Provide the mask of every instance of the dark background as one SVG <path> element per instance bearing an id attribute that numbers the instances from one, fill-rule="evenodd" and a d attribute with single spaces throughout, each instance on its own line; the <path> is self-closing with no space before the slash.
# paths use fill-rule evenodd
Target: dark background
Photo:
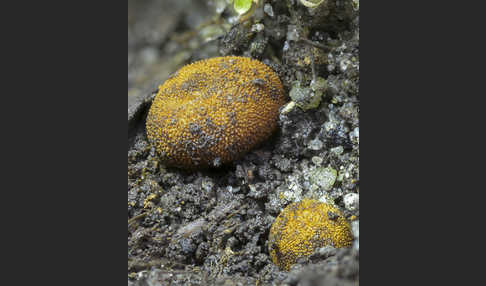
<path id="1" fill-rule="evenodd" d="M 63 285 L 124 284 L 126 275 L 124 203 L 125 199 L 125 101 L 122 97 L 126 37 L 122 28 L 125 22 L 125 2 L 9 2 L 4 4 L 3 48 L 4 54 L 4 92 L 2 108 L 4 117 L 2 194 L 4 262 L 3 280 L 16 283 Z M 481 100 L 483 76 L 482 8 L 454 2 L 424 1 L 371 1 L 361 8 L 361 116 L 363 139 L 361 143 L 361 187 L 368 190 L 361 200 L 362 215 L 361 238 L 360 279 L 363 285 L 391 284 L 400 285 L 440 283 L 470 284 L 482 281 L 482 263 L 478 262 L 484 252 L 481 243 L 484 205 L 481 199 L 483 169 L 480 165 L 484 154 L 481 137 L 483 117 Z"/>

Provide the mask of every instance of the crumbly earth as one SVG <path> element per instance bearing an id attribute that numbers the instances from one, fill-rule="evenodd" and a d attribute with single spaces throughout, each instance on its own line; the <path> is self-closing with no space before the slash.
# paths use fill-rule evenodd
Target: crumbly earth
<path id="1" fill-rule="evenodd" d="M 359 285 L 359 30 L 358 1 L 346 0 L 329 0 L 313 11 L 296 0 L 261 1 L 272 8 L 263 7 L 242 24 L 234 23 L 228 6 L 221 11 L 219 1 L 210 1 L 224 23 L 232 23 L 229 27 L 217 21 L 194 30 L 189 19 L 198 10 L 184 9 L 185 15 L 168 36 L 159 41 L 142 43 L 145 47 L 130 48 L 131 40 L 129 31 L 129 96 L 135 85 L 138 90 L 150 90 L 150 85 L 130 79 L 130 58 L 139 58 L 139 51 L 153 48 L 162 53 L 153 61 L 160 62 L 173 58 L 165 67 L 174 69 L 163 73 L 157 70 L 156 74 L 169 74 L 176 70 L 174 66 L 208 57 L 234 55 L 247 56 L 261 60 L 277 72 L 284 87 L 288 103 L 280 110 L 277 131 L 270 138 L 238 160 L 217 169 L 185 171 L 163 165 L 148 142 L 144 129 L 146 114 L 150 101 L 141 110 L 141 116 L 129 119 L 128 171 L 128 285 Z M 310 198 L 335 205 L 350 223 L 355 238 L 352 247 L 335 249 L 331 247 L 318 248 L 311 255 L 301 258 L 287 271 L 280 270 L 272 261 L 268 251 L 268 240 L 270 228 L 278 215 L 287 206 L 304 198 Z M 136 70 L 144 70 L 144 64 L 137 64 Z M 152 99 L 148 91 L 145 98 Z M 150 75 L 152 68 L 145 71 Z"/>

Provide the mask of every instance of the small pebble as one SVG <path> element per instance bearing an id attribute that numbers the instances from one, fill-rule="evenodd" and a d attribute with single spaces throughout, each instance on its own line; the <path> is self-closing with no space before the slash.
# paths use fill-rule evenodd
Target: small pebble
<path id="1" fill-rule="evenodd" d="M 346 209 L 353 211 L 359 209 L 359 194 L 355 193 L 348 193 L 343 198 Z"/>
<path id="2" fill-rule="evenodd" d="M 270 16 L 270 17 L 274 17 L 274 14 L 273 9 L 271 5 L 267 3 L 267 4 L 264 5 L 264 12 Z"/>
<path id="3" fill-rule="evenodd" d="M 309 149 L 317 151 L 322 149 L 323 147 L 323 142 L 316 138 L 316 139 L 313 140 L 309 142 L 309 146 L 308 144 Z"/>

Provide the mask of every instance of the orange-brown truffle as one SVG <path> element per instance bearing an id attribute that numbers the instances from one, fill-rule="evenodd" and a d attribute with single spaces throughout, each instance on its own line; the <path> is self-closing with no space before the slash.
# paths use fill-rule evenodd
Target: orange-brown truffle
<path id="1" fill-rule="evenodd" d="M 146 126 L 148 140 L 153 145 L 167 165 L 188 168 L 218 166 L 236 159 L 267 138 L 276 129 L 279 109 L 285 102 L 283 87 L 276 73 L 260 61 L 243 57 L 227 56 L 229 57 L 218 57 L 200 61 L 184 66 L 161 85 L 149 111 Z"/>
<path id="2" fill-rule="evenodd" d="M 350 226 L 339 210 L 331 205 L 310 199 L 303 199 L 302 201 L 290 204 L 277 217 L 270 230 L 269 237 L 269 252 L 273 262 L 282 269 L 288 271 L 293 264 L 301 257 L 312 254 L 316 248 L 327 246 L 332 246 L 336 248 L 352 246 L 353 238 Z"/>

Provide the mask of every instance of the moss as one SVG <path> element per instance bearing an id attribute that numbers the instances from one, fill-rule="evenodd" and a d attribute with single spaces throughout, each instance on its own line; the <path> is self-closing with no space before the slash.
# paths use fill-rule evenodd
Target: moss
<path id="1" fill-rule="evenodd" d="M 273 262 L 282 269 L 287 270 L 301 257 L 312 254 L 316 248 L 327 246 L 332 246 L 337 248 L 351 246 L 353 239 L 351 229 L 349 224 L 338 209 L 328 204 L 322 203 L 318 201 L 309 199 L 305 199 L 299 202 L 291 204 L 284 209 L 276 219 L 271 228 L 269 236 L 269 252 Z"/>
<path id="2" fill-rule="evenodd" d="M 259 61 L 243 57 L 228 56 L 199 61 L 183 67 L 173 75 L 160 87 L 151 107 L 146 121 L 147 136 L 151 144 L 159 153 L 163 161 L 168 165 L 187 168 L 219 166 L 238 158 L 270 136 L 276 127 L 280 107 L 285 103 L 283 87 L 276 73 Z"/>

